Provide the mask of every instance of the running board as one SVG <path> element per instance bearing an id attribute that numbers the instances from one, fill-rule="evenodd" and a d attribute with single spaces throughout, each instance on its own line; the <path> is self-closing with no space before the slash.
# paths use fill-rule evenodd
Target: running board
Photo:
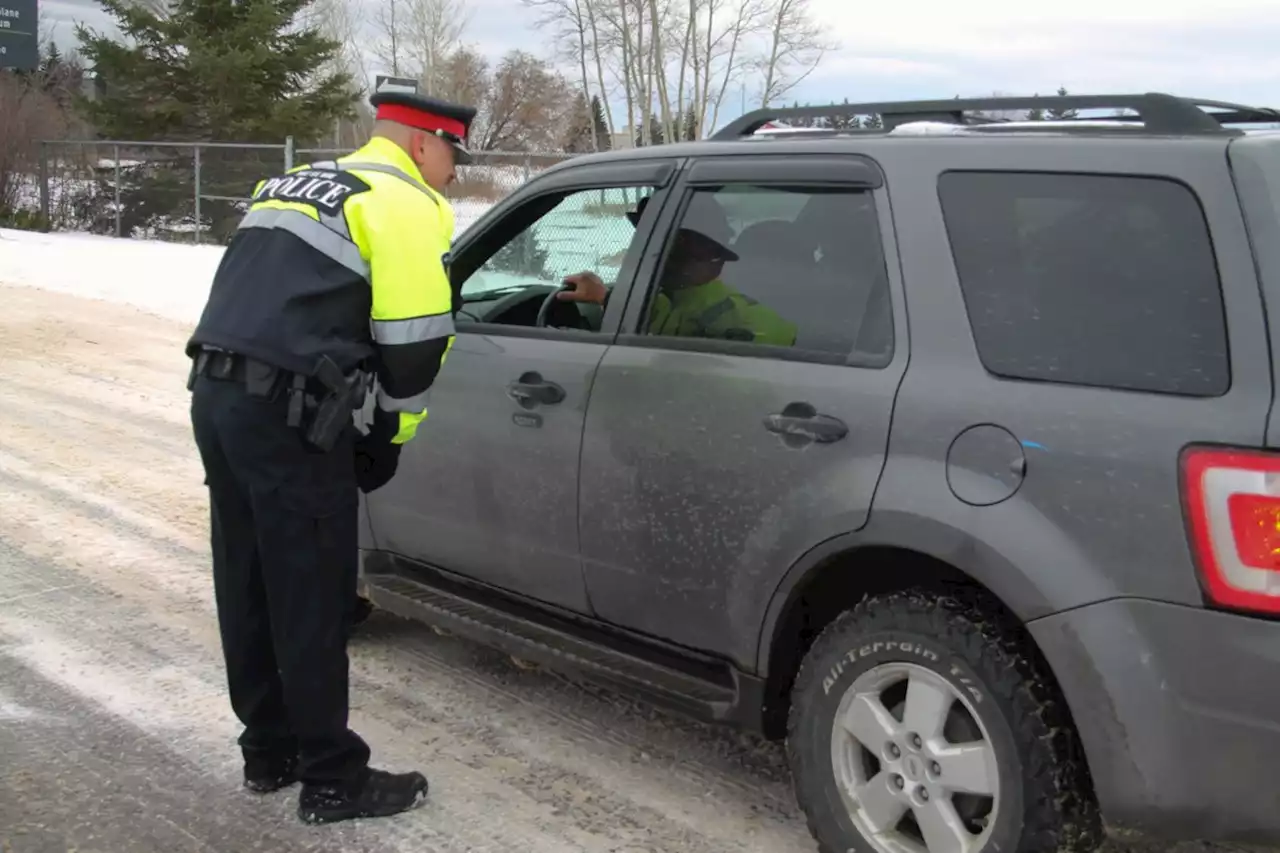
<path id="1" fill-rule="evenodd" d="M 429 585 L 398 573 L 373 573 L 366 568 L 363 578 L 366 595 L 376 606 L 402 617 L 433 625 L 512 655 L 564 672 L 577 672 L 589 680 L 640 693 L 655 703 L 688 713 L 702 719 L 751 726 L 760 712 L 758 703 L 740 701 L 743 695 L 754 697 L 759 691 L 755 680 L 734 671 L 730 675 L 736 687 L 716 684 L 678 670 L 636 656 L 572 632 L 516 615 L 505 609 Z"/>

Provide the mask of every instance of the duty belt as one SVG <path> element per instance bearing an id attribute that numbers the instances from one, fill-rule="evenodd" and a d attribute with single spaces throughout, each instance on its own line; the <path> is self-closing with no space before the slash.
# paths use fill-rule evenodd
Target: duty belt
<path id="1" fill-rule="evenodd" d="M 287 422 L 290 427 L 302 428 L 304 440 L 323 450 L 330 449 L 346 426 L 352 424 L 352 412 L 359 407 L 368 391 L 371 375 L 360 369 L 346 376 L 329 357 L 321 357 L 312 376 L 285 370 L 241 354 L 205 348 L 194 357 L 187 389 L 193 389 L 197 377 L 203 376 L 215 380 L 242 383 L 250 396 L 274 400 L 287 384 L 289 399 Z"/>
<path id="2" fill-rule="evenodd" d="M 249 396 L 264 398 L 274 398 L 285 382 L 290 380 L 296 375 L 264 362 L 237 353 L 205 348 L 194 357 L 188 383 L 188 390 L 193 389 L 196 378 L 202 376 L 219 381 L 229 381 L 244 385 Z"/>

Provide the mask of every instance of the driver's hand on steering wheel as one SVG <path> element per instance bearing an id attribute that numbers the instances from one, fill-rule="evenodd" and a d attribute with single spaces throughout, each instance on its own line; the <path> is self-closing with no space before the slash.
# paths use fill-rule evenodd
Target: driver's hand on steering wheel
<path id="1" fill-rule="evenodd" d="M 572 287 L 572 289 L 559 291 L 556 295 L 557 300 L 603 304 L 608 294 L 608 290 L 602 279 L 592 272 L 585 271 L 580 273 L 568 276 L 564 280 L 564 284 Z"/>

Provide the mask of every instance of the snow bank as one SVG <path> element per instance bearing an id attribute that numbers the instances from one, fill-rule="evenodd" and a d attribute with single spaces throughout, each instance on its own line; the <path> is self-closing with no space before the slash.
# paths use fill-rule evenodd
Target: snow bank
<path id="1" fill-rule="evenodd" d="M 224 250 L 219 247 L 73 233 L 45 233 L 0 229 L 0 283 L 25 286 L 129 305 L 157 315 L 193 324 L 197 321 L 208 295 L 209 287 Z M 463 200 L 455 205 L 456 231 L 459 235 L 491 206 Z"/>
<path id="2" fill-rule="evenodd" d="M 160 316 L 194 324 L 202 311 L 212 278 L 223 253 L 222 247 L 200 246 L 79 234 L 41 233 L 0 229 L 0 283 L 25 286 L 130 305 Z"/>

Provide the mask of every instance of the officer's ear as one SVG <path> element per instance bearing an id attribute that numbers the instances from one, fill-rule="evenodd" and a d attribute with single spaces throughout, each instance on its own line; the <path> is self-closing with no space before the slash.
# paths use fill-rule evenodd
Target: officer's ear
<path id="1" fill-rule="evenodd" d="M 420 163 L 425 156 L 425 139 L 427 134 L 423 131 L 416 129 L 411 129 L 408 140 L 409 144 L 409 153 L 411 158 L 416 163 Z"/>

